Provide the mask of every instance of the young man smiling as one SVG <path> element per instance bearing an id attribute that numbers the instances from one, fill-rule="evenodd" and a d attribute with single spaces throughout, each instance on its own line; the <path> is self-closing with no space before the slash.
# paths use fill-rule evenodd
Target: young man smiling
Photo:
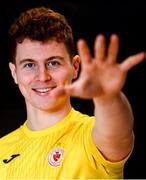
<path id="1" fill-rule="evenodd" d="M 12 54 L 13 60 L 9 64 L 10 69 L 15 82 L 18 86 L 25 100 L 27 111 L 27 119 L 24 125 L 0 139 L 0 178 L 6 179 L 84 179 L 123 178 L 123 168 L 125 163 L 129 156 L 133 146 L 133 117 L 130 105 L 121 90 L 125 82 L 128 71 L 135 65 L 141 62 L 145 56 L 144 52 L 129 57 L 120 64 L 116 62 L 119 42 L 117 35 L 112 35 L 106 53 L 105 38 L 103 35 L 98 35 L 95 41 L 94 57 L 91 56 L 88 46 L 84 40 L 78 40 L 77 47 L 79 55 L 74 55 L 72 31 L 64 16 L 45 7 L 41 7 L 28 10 L 22 14 L 10 28 L 10 35 L 12 42 Z M 71 105 L 70 100 L 70 96 L 88 99 L 93 99 L 94 105 L 94 116 L 90 117 L 75 110 Z M 81 61 L 81 70 L 79 78 L 72 83 L 73 79 L 77 78 L 79 66 Z"/>

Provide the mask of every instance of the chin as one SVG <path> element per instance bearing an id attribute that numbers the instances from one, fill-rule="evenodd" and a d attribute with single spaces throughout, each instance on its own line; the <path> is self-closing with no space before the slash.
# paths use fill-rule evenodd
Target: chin
<path id="1" fill-rule="evenodd" d="M 46 112 L 50 113 L 48 112 L 57 112 L 60 108 L 55 107 L 57 108 L 54 108 L 50 107 L 52 108 L 46 107 L 42 107 L 38 109 L 43 112 L 44 112 L 48 113 Z"/>
<path id="2" fill-rule="evenodd" d="M 39 110 L 42 111 L 48 112 L 46 111 L 51 112 L 53 112 L 58 110 L 58 108 L 59 110 L 61 105 L 59 104 L 51 104 L 53 103 L 49 104 L 51 103 L 47 104 L 42 104 L 38 103 L 40 104 L 35 104 L 34 107 Z"/>
<path id="3" fill-rule="evenodd" d="M 58 111 L 60 108 L 64 107 L 64 105 L 66 105 L 68 101 L 67 98 L 62 98 L 58 99 L 52 99 L 44 101 L 41 101 L 40 99 L 36 101 L 37 100 L 27 102 L 28 107 L 32 108 L 31 107 L 36 109 L 37 110 L 49 112 L 49 111 L 52 112 Z"/>

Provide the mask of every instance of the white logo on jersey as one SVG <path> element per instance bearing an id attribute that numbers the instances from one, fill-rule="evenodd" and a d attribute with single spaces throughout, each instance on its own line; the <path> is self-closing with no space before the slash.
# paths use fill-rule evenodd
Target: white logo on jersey
<path id="1" fill-rule="evenodd" d="M 60 165 L 61 163 L 64 152 L 64 149 L 62 148 L 55 148 L 49 153 L 48 157 L 48 161 L 50 165 L 56 167 Z"/>

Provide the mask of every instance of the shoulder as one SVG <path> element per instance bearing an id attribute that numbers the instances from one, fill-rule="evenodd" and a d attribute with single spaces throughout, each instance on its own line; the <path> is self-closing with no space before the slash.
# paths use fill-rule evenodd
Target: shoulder
<path id="1" fill-rule="evenodd" d="M 15 142 L 19 140 L 20 136 L 20 128 L 17 128 L 17 129 L 4 136 L 0 138 L 0 147 L 5 146 L 7 146 L 9 143 L 9 145 L 14 143 Z"/>
<path id="2" fill-rule="evenodd" d="M 81 112 L 77 110 L 73 109 L 72 112 L 71 119 L 72 117 L 72 122 L 73 122 L 77 125 L 85 127 L 90 127 L 90 128 L 94 126 L 95 120 L 95 116 L 91 116 L 87 114 Z"/>
<path id="3" fill-rule="evenodd" d="M 81 112 L 77 110 L 76 110 L 73 108 L 71 113 L 73 114 L 71 116 L 73 117 L 71 118 L 83 120 L 84 122 L 84 120 L 89 121 L 93 120 L 94 122 L 95 116 L 91 116 L 87 114 Z"/>

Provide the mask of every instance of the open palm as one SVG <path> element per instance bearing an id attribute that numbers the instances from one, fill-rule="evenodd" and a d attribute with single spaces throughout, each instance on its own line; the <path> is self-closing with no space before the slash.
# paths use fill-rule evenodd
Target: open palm
<path id="1" fill-rule="evenodd" d="M 64 92 L 72 96 L 88 99 L 101 96 L 108 96 L 113 95 L 117 93 L 121 90 L 124 85 L 128 71 L 135 65 L 142 61 L 145 57 L 145 53 L 141 53 L 131 56 L 126 59 L 121 63 L 120 64 L 116 62 L 119 46 L 119 40 L 117 35 L 113 35 L 111 36 L 109 45 L 107 49 L 106 50 L 106 46 L 105 37 L 102 35 L 98 35 L 95 41 L 94 53 L 94 57 L 92 57 L 89 48 L 84 40 L 79 40 L 77 45 L 79 54 L 81 59 L 81 72 L 79 78 L 73 83 L 65 88 Z"/>

